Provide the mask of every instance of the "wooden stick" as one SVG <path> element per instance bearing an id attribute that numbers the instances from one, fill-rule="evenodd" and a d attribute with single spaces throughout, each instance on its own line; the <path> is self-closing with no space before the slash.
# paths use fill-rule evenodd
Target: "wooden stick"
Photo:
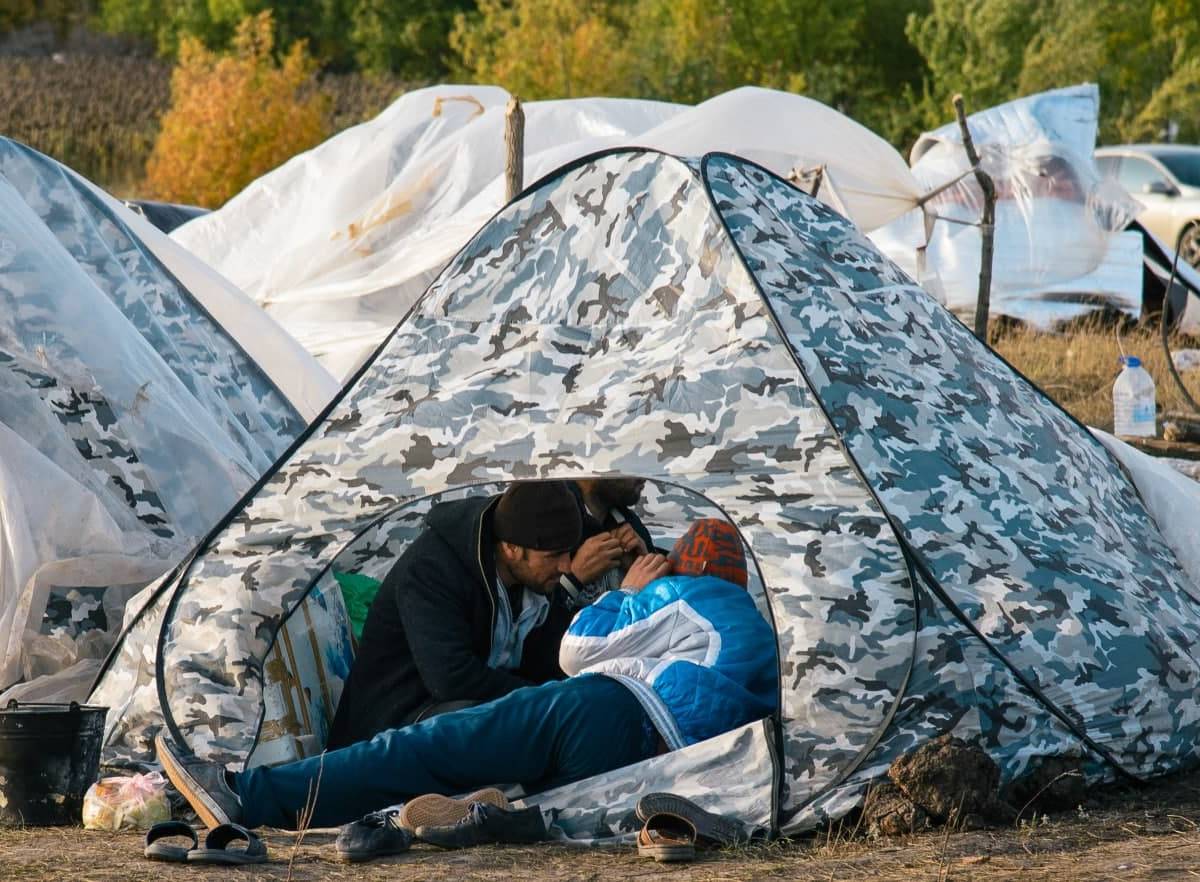
<path id="1" fill-rule="evenodd" d="M 964 147 L 978 183 L 983 193 L 984 203 L 980 226 L 982 241 L 978 292 L 974 324 L 974 334 L 986 344 L 990 304 L 990 291 L 993 267 L 996 193 L 994 183 L 991 178 L 982 168 L 966 119 L 962 94 L 956 94 L 952 99 L 961 133 Z"/>
<path id="2" fill-rule="evenodd" d="M 816 167 L 813 178 L 813 182 L 810 194 L 813 198 L 817 198 L 820 188 L 822 184 L 825 170 L 825 165 L 823 164 Z"/>
<path id="3" fill-rule="evenodd" d="M 512 96 L 507 104 L 505 118 L 505 162 L 506 202 L 515 198 L 524 189 L 524 126 L 525 118 L 521 102 L 516 96 Z"/>

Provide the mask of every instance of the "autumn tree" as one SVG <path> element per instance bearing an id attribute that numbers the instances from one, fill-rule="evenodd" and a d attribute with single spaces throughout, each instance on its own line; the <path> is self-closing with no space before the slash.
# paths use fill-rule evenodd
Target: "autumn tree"
<path id="1" fill-rule="evenodd" d="M 301 40 L 293 44 L 280 61 L 274 58 L 273 22 L 269 11 L 242 21 L 236 29 L 231 54 L 213 53 L 194 38 L 184 38 L 171 84 L 172 105 L 163 118 L 161 130 L 147 165 L 146 187 L 152 196 L 166 200 L 217 207 L 265 172 L 326 138 L 326 99 L 315 90 L 314 63 Z"/>
<path id="2" fill-rule="evenodd" d="M 449 38 L 451 48 L 457 53 L 459 73 L 475 81 L 500 84 L 524 98 L 564 98 L 597 95 L 627 95 L 632 62 L 626 47 L 619 6 L 604 0 L 479 0 L 477 14 L 458 14 Z"/>

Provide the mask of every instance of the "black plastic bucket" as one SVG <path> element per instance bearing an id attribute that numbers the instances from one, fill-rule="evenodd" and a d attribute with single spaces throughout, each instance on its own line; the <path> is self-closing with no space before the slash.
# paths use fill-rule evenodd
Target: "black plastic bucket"
<path id="1" fill-rule="evenodd" d="M 0 713 L 0 826 L 37 826 L 74 825 L 80 823 L 84 794 L 98 776 L 100 750 L 107 708 L 71 704 L 19 703 L 13 700 Z"/>

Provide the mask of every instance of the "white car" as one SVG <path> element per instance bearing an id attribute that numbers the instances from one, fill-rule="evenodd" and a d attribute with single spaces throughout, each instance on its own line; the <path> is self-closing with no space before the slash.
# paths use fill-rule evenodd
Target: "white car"
<path id="1" fill-rule="evenodd" d="M 1200 146 L 1164 144 L 1136 144 L 1098 148 L 1094 154 L 1101 176 L 1113 178 L 1146 207 L 1137 219 L 1143 226 L 1180 252 L 1180 258 L 1200 269 Z"/>

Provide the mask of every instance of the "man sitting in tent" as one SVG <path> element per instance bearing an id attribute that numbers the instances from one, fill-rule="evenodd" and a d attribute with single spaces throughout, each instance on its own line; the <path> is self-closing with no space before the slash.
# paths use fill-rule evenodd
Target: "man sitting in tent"
<path id="1" fill-rule="evenodd" d="M 556 656 L 571 616 L 558 585 L 571 566 L 571 550 L 580 544 L 583 527 L 578 500 L 565 481 L 513 483 L 500 496 L 471 498 L 441 503 L 428 512 L 426 527 L 387 574 L 369 610 L 355 662 L 341 696 L 327 745 L 332 750 L 444 711 L 496 698 L 522 687 L 563 677 Z"/>
<path id="2" fill-rule="evenodd" d="M 161 733 L 155 743 L 168 777 L 207 824 L 235 823 L 295 827 L 300 810 L 312 805 L 308 823 L 317 827 L 343 824 L 380 808 L 409 800 L 399 820 L 418 815 L 449 825 L 466 817 L 468 828 L 454 834 L 458 843 L 503 840 L 516 815 L 488 805 L 444 798 L 503 780 L 520 782 L 530 794 L 642 761 L 664 751 L 689 745 L 773 713 L 777 703 L 777 670 L 773 634 L 747 591 L 746 563 L 738 531 L 725 521 L 700 520 L 676 543 L 668 559 L 653 553 L 635 561 L 620 592 L 611 592 L 577 615 L 562 646 L 561 664 L 576 677 L 516 691 L 494 701 L 381 733 L 368 742 L 276 767 L 255 767 L 234 775 L 218 764 L 187 758 Z M 422 794 L 429 805 L 415 813 Z"/>
<path id="3" fill-rule="evenodd" d="M 569 604 L 574 610 L 593 602 L 606 591 L 618 589 L 633 560 L 653 549 L 653 543 L 647 530 L 632 508 L 640 499 L 646 480 L 634 478 L 578 479 L 568 484 L 578 498 L 583 521 L 583 542 L 573 551 L 570 572 L 562 577 L 561 584 L 570 599 Z"/>

